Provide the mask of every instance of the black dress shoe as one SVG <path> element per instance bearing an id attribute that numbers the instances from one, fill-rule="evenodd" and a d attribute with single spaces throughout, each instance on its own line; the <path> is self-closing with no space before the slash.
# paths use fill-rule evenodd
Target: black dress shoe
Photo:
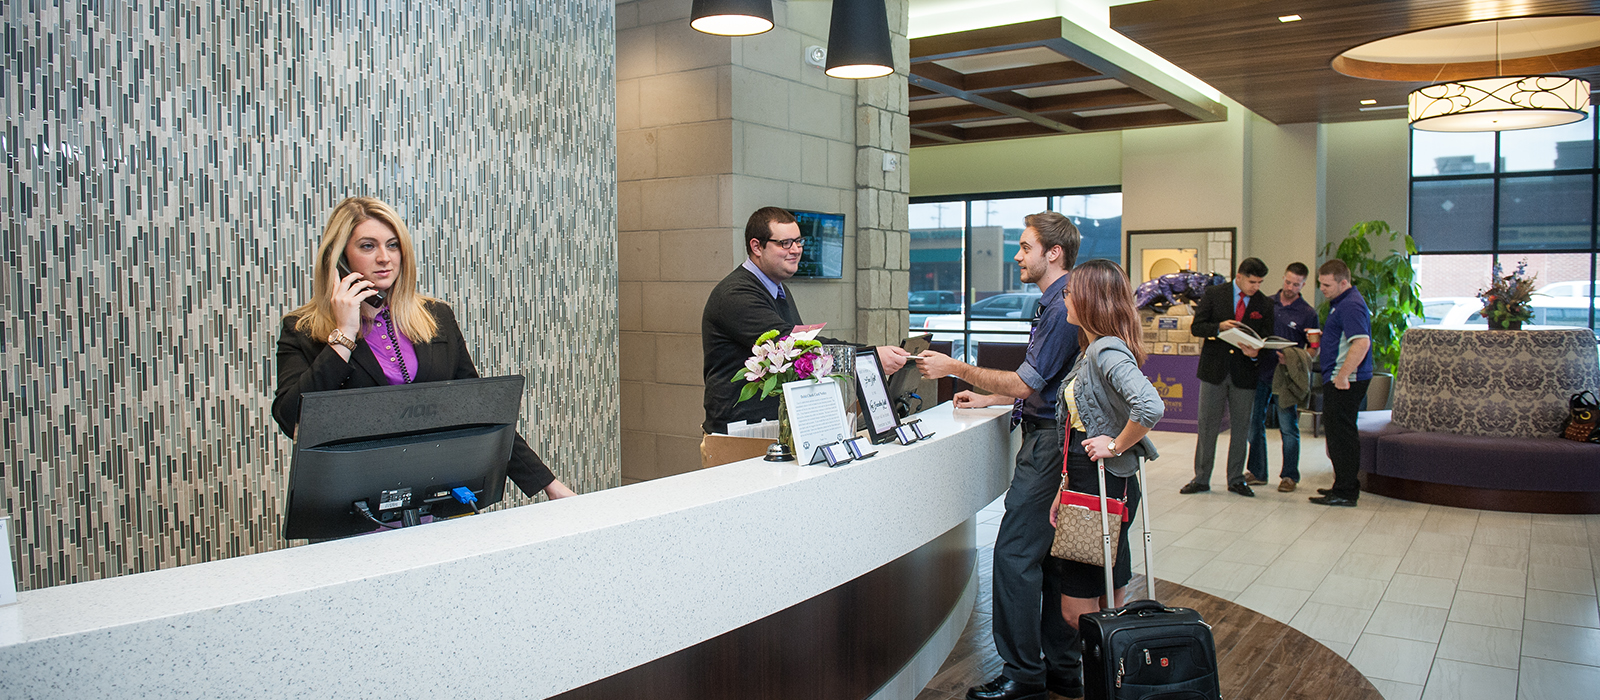
<path id="1" fill-rule="evenodd" d="M 1357 506 L 1357 500 L 1333 495 L 1325 495 L 1318 497 L 1311 497 L 1308 499 L 1311 503 L 1328 506 L 1353 507 Z"/>
<path id="2" fill-rule="evenodd" d="M 1255 495 L 1253 491 L 1248 485 L 1243 482 L 1237 482 L 1239 483 L 1230 484 L 1228 490 L 1239 495 L 1249 497 L 1254 497 Z"/>
<path id="3" fill-rule="evenodd" d="M 1084 696 L 1084 685 L 1080 673 L 1069 676 L 1065 675 L 1057 676 L 1047 676 L 1046 686 L 1049 692 L 1067 698 L 1080 698 Z"/>
<path id="4" fill-rule="evenodd" d="M 1210 491 L 1209 485 L 1190 482 L 1181 487 L 1180 494 L 1190 494 Z"/>
<path id="5" fill-rule="evenodd" d="M 1047 700 L 1048 693 L 1046 687 L 1024 685 L 1005 676 L 1001 675 L 989 682 L 969 689 L 966 694 L 967 700 Z"/>

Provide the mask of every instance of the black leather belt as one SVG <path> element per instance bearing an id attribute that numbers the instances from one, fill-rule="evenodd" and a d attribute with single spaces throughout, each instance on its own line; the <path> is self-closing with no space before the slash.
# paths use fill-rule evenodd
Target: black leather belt
<path id="1" fill-rule="evenodd" d="M 1024 417 L 1021 422 L 1025 432 L 1030 432 L 1042 429 L 1055 429 L 1059 424 L 1057 420 L 1053 419 L 1041 419 Z"/>

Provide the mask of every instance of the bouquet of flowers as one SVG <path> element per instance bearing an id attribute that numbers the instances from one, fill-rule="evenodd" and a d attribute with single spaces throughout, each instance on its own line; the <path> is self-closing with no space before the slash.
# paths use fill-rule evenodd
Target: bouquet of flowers
<path id="1" fill-rule="evenodd" d="M 834 362 L 832 357 L 822 352 L 822 343 L 815 339 L 820 327 L 780 337 L 778 330 L 769 331 L 760 336 L 752 350 L 752 357 L 746 361 L 744 371 L 735 373 L 732 382 L 747 382 L 741 390 L 738 401 L 742 402 L 758 395 L 762 400 L 781 392 L 781 384 L 806 379 L 819 379 L 830 375 Z"/>
<path id="2" fill-rule="evenodd" d="M 1510 274 L 1505 274 L 1499 262 L 1494 264 L 1491 281 L 1488 288 L 1479 292 L 1478 296 L 1484 305 L 1480 313 L 1487 319 L 1492 327 L 1500 328 L 1515 327 L 1532 318 L 1533 312 L 1529 305 L 1537 275 L 1525 276 L 1527 263 L 1524 258 Z"/>

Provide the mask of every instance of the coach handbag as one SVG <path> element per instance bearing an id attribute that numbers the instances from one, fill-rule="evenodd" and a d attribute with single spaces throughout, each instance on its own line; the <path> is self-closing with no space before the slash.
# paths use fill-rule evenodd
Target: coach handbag
<path id="1" fill-rule="evenodd" d="M 1120 524 L 1128 518 L 1124 500 L 1111 498 L 1102 500 L 1100 496 L 1068 490 L 1065 468 L 1056 509 L 1055 533 L 1050 553 L 1055 557 L 1097 566 L 1105 566 L 1103 537 L 1109 532 L 1111 552 L 1115 553 L 1118 549 L 1121 532 Z M 1102 527 L 1101 508 L 1102 501 L 1112 526 L 1108 530 Z"/>
<path id="2" fill-rule="evenodd" d="M 1566 439 L 1581 442 L 1600 443 L 1600 404 L 1593 393 L 1587 390 L 1573 395 L 1569 401 L 1569 416 L 1564 426 L 1562 437 Z"/>

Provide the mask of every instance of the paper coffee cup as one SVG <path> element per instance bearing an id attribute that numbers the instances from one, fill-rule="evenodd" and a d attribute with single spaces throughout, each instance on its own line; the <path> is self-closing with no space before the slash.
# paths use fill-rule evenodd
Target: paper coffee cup
<path id="1" fill-rule="evenodd" d="M 1308 329 L 1306 333 L 1309 346 L 1313 348 L 1318 348 L 1320 344 L 1320 339 L 1322 332 L 1318 329 Z"/>

